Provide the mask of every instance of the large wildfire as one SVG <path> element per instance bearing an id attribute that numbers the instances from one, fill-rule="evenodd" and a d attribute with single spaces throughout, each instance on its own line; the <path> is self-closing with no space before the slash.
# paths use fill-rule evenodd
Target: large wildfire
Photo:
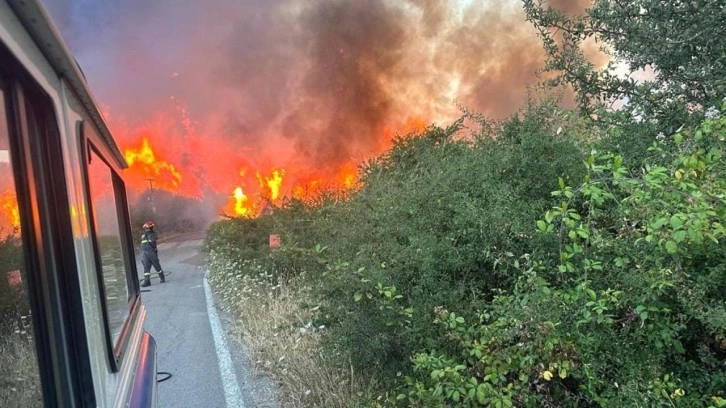
<path id="1" fill-rule="evenodd" d="M 135 134 L 139 140 L 122 149 L 129 168 L 124 173 L 129 190 L 140 194 L 149 189 L 161 189 L 181 196 L 209 199 L 210 194 L 222 192 L 227 194 L 226 202 L 220 204 L 219 212 L 224 215 L 251 217 L 257 216 L 269 205 L 279 205 L 285 197 L 307 200 L 316 196 L 326 189 L 341 190 L 353 190 L 358 185 L 357 162 L 354 158 L 320 167 L 316 162 L 299 165 L 289 161 L 283 166 L 263 164 L 274 160 L 266 157 L 259 161 L 246 157 L 228 146 L 215 143 L 215 139 L 198 136 L 194 133 L 184 135 L 181 145 L 153 146 L 151 140 L 165 140 L 164 134 L 156 134 L 148 127 L 143 130 L 135 130 L 124 134 Z M 385 148 L 395 134 L 403 135 L 422 131 L 426 126 L 423 120 L 414 117 L 395 129 L 387 127 L 381 136 L 381 148 Z M 212 159 L 199 171 L 188 174 L 183 170 L 186 160 L 192 160 L 186 150 L 190 148 L 186 143 L 192 143 L 197 146 L 192 150 L 202 158 L 208 154 Z"/>
<path id="2" fill-rule="evenodd" d="M 220 213 L 253 217 L 287 196 L 307 198 L 326 188 L 355 188 L 357 164 L 390 148 L 392 136 L 419 131 L 432 123 L 444 125 L 460 115 L 460 107 L 501 119 L 520 108 L 544 60 L 541 43 L 524 17 L 519 0 L 472 1 L 468 0 L 363 0 L 209 1 L 175 0 L 85 3 L 79 8 L 73 0 L 52 3 L 50 9 L 104 106 L 105 114 L 130 167 L 124 176 L 132 196 L 159 189 L 208 202 Z M 582 11 L 588 0 L 551 0 L 553 6 L 569 12 Z"/>

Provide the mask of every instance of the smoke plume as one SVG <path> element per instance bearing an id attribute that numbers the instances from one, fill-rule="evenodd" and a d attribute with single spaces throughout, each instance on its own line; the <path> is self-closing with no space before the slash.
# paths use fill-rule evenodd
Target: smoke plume
<path id="1" fill-rule="evenodd" d="M 110 1 L 62 0 L 47 5 L 84 70 L 122 148 L 136 148 L 146 136 L 158 161 L 161 157 L 183 175 L 177 188 L 190 195 L 203 195 L 208 192 L 229 194 L 237 184 L 253 185 L 256 171 L 267 177 L 272 169 L 285 169 L 284 190 L 291 190 L 293 183 L 333 174 L 342 166 L 370 157 L 389 145 L 392 134 L 408 132 L 413 124 L 446 123 L 459 115 L 458 105 L 494 118 L 502 118 L 521 108 L 528 86 L 537 82 L 536 73 L 545 58 L 534 28 L 525 21 L 520 2 L 513 0 L 474 1 L 470 0 L 290 0 L 275 2 L 264 0 L 161 0 L 150 2 L 143 0 Z M 569 12 L 581 12 L 588 1 L 552 0 L 552 5 Z M 130 184 L 139 190 L 146 184 Z"/>

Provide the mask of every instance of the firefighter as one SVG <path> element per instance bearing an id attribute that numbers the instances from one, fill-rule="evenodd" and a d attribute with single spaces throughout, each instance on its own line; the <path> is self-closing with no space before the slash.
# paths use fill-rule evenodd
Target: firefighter
<path id="1" fill-rule="evenodd" d="M 143 226 L 144 232 L 141 239 L 142 263 L 144 270 L 144 278 L 141 286 L 146 287 L 151 285 L 150 280 L 150 272 L 152 264 L 158 274 L 161 283 L 165 283 L 165 277 L 158 258 L 157 239 L 157 235 L 154 231 L 154 223 L 151 221 L 147 221 Z"/>

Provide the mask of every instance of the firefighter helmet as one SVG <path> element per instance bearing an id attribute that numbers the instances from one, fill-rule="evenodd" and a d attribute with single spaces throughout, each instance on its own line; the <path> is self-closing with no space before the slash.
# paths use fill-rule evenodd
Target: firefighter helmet
<path id="1" fill-rule="evenodd" d="M 154 228 L 154 224 L 153 221 L 148 221 L 144 223 L 143 226 L 144 229 L 152 229 Z"/>

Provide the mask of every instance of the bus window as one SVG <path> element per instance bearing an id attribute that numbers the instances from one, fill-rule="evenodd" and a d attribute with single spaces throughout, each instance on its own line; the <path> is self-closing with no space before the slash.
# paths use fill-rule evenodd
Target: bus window
<path id="1" fill-rule="evenodd" d="M 43 405 L 42 394 L 30 312 L 30 307 L 25 276 L 24 254 L 21 239 L 20 216 L 13 171 L 9 140 L 8 113 L 6 106 L 8 90 L 0 77 L 0 407 L 17 406 L 27 407 Z"/>
<path id="2" fill-rule="evenodd" d="M 88 179 L 92 205 L 91 209 L 94 229 L 102 272 L 103 287 L 106 304 L 106 310 L 112 343 L 116 345 L 126 318 L 129 314 L 129 298 L 126 259 L 122 242 L 122 235 L 119 223 L 119 210 L 117 206 L 118 202 L 115 193 L 112 170 L 93 149 L 89 147 Z"/>

